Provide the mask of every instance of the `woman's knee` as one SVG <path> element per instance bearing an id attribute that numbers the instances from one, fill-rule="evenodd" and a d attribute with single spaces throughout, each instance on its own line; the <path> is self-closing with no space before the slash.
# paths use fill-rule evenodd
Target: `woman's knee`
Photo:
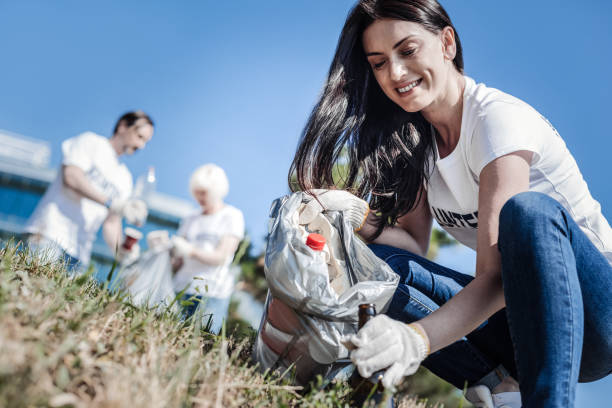
<path id="1" fill-rule="evenodd" d="M 524 223 L 529 223 L 541 218 L 547 218 L 560 209 L 560 205 L 557 201 L 545 194 L 536 192 L 527 191 L 515 195 L 508 200 L 503 206 L 500 212 L 500 228 L 503 225 L 514 225 Z"/>
<path id="2" fill-rule="evenodd" d="M 536 192 L 522 192 L 512 197 L 505 203 L 500 212 L 499 221 L 499 233 L 498 240 L 500 246 L 505 244 L 507 240 L 518 240 L 524 243 L 532 237 L 537 239 L 543 237 L 543 231 L 541 227 L 548 225 L 559 216 L 563 216 L 563 207 L 554 199 L 544 194 Z"/>
<path id="3" fill-rule="evenodd" d="M 498 248 L 501 254 L 502 268 L 502 277 L 504 281 L 504 286 L 508 286 L 507 278 L 518 279 L 522 276 L 536 273 L 530 268 L 517 264 L 520 260 L 535 259 L 540 257 L 544 253 L 540 249 L 546 246 L 545 242 L 550 241 L 550 235 L 555 229 L 549 227 L 555 224 L 554 218 L 559 217 L 561 207 L 555 200 L 544 194 L 535 192 L 523 192 L 512 197 L 505 203 L 500 212 L 499 223 Z"/>

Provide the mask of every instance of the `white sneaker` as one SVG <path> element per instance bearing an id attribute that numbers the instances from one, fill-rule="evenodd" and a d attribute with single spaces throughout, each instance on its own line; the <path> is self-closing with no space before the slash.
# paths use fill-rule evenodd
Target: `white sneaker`
<path id="1" fill-rule="evenodd" d="M 491 394 L 490 390 L 485 385 L 477 385 L 467 389 L 465 398 L 473 404 L 477 408 L 521 408 L 521 397 L 520 392 L 506 392 L 494 394 Z"/>

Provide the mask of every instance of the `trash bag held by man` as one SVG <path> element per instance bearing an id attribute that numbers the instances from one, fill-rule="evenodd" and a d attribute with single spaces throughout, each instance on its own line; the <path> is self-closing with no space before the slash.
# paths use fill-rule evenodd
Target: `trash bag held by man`
<path id="1" fill-rule="evenodd" d="M 354 233 L 350 223 L 343 216 L 342 211 L 324 211 L 306 225 L 300 225 L 300 212 L 313 197 L 307 193 L 298 192 L 275 200 L 271 207 L 269 222 L 269 234 L 265 259 L 265 272 L 269 290 L 254 349 L 254 358 L 262 368 L 284 372 L 293 365 L 295 372 L 294 382 L 305 385 L 318 374 L 328 375 L 337 361 L 348 358 L 348 351 L 341 342 L 344 337 L 357 332 L 359 303 L 373 303 L 380 312 L 385 311 L 395 291 L 399 278 L 384 261 L 380 260 Z M 314 250 L 305 243 L 310 233 L 317 233 L 325 237 L 325 248 L 321 251 Z"/>

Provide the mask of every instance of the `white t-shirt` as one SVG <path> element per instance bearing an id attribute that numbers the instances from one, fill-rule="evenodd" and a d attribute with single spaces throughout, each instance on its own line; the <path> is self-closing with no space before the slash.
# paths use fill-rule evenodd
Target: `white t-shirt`
<path id="1" fill-rule="evenodd" d="M 230 205 L 225 204 L 223 208 L 215 213 L 207 215 L 200 213 L 187 217 L 182 221 L 177 234 L 183 237 L 198 249 L 205 252 L 214 250 L 222 238 L 229 235 L 241 240 L 244 235 L 244 219 L 241 211 Z M 222 265 L 208 265 L 192 258 L 186 258 L 183 265 L 174 276 L 173 282 L 174 290 L 179 292 L 186 288 L 186 293 L 221 298 L 226 298 L 230 296 L 233 290 L 234 282 L 234 277 L 229 267 L 233 258 L 232 253 Z"/>
<path id="2" fill-rule="evenodd" d="M 554 127 L 532 107 L 518 99 L 493 88 L 489 88 L 482 84 L 476 84 L 472 78 L 465 77 L 466 83 L 463 99 L 463 108 L 460 138 L 456 147 L 447 157 L 440 159 L 434 142 L 434 166 L 427 187 L 430 210 L 441 227 L 466 246 L 476 250 L 477 240 L 479 179 L 482 169 L 496 158 L 520 150 L 526 150 L 534 153 L 530 169 L 529 190 L 546 194 L 564 206 L 587 236 L 612 264 L 612 229 L 602 214 L 600 204 L 593 199 L 574 159 Z"/>
<path id="3" fill-rule="evenodd" d="M 68 254 L 78 259 L 85 265 L 89 262 L 91 249 L 97 233 L 108 214 L 108 210 L 105 206 L 86 198 L 63 185 L 61 168 L 55 179 L 48 188 L 26 225 L 25 232 L 39 234 L 55 242 Z M 108 138 L 90 132 L 86 132 L 62 142 L 62 165 L 71 165 L 82 169 L 90 183 L 111 199 L 119 197 L 126 200 L 132 193 L 132 177 L 126 166 L 118 161 L 118 157 Z"/>

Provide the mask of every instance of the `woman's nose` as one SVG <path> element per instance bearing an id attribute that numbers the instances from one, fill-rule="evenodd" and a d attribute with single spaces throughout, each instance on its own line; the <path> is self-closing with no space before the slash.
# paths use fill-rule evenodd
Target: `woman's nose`
<path id="1" fill-rule="evenodd" d="M 406 70 L 404 64 L 403 64 L 399 61 L 391 61 L 390 66 L 390 76 L 393 81 L 398 81 L 402 80 L 405 75 Z"/>

